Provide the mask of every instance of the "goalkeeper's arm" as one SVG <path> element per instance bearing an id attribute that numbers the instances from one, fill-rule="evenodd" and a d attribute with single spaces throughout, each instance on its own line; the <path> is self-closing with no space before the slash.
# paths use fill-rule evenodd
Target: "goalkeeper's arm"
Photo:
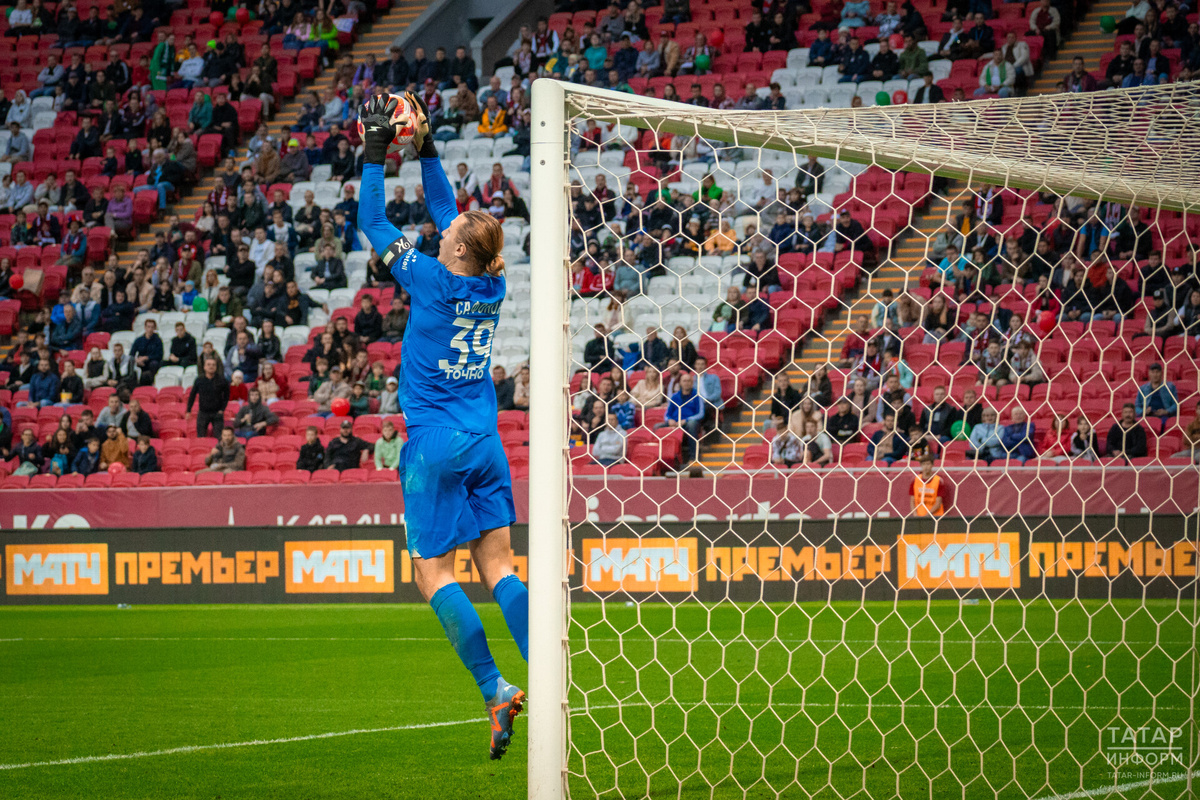
<path id="1" fill-rule="evenodd" d="M 364 162 L 360 193 L 359 224 L 372 246 L 389 268 L 399 253 L 391 254 L 387 253 L 393 244 L 406 245 L 407 241 L 399 230 L 388 221 L 385 211 L 384 168 L 388 147 L 396 135 L 391 118 L 397 106 L 396 99 L 384 95 L 375 97 L 368 101 L 360 114 L 364 129 Z"/>

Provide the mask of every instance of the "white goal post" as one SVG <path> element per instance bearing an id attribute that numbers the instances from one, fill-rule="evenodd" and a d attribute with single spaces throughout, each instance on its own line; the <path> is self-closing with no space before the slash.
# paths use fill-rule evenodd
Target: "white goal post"
<path id="1" fill-rule="evenodd" d="M 571 430 L 573 351 L 570 238 L 573 124 L 590 119 L 752 149 L 791 153 L 798 163 L 808 154 L 831 160 L 1013 189 L 1028 189 L 1200 215 L 1200 84 L 1194 83 L 1080 95 L 1068 94 L 958 103 L 766 112 L 719 111 L 539 78 L 532 86 L 531 183 L 531 270 L 529 470 L 530 474 L 528 579 L 530 594 L 528 797 L 532 800 L 560 800 L 570 796 L 571 595 L 570 571 L 579 564 L 568 507 L 573 502 Z M 1166 613 L 1196 642 L 1197 580 L 1178 584 L 1174 608 Z M 1195 483 L 1182 468 L 1168 473 L 1187 496 L 1174 498 L 1180 511 L 1151 506 L 1150 513 L 1177 513 L 1188 518 L 1185 542 L 1196 538 Z M 1193 657 L 1170 687 L 1191 701 L 1191 717 L 1195 719 L 1199 667 Z M 1187 787 L 1191 788 L 1199 746 L 1195 729 L 1188 732 Z M 974 788 L 990 797 L 1014 786 L 1017 755 L 1013 755 L 1012 777 L 998 789 L 978 782 Z M 637 480 L 611 488 L 611 492 L 640 491 Z M 996 517 L 1019 519 L 1020 511 L 1002 503 L 1007 511 Z M 728 796 L 756 796 L 740 783 Z M 681 487 L 685 476 L 653 478 Z"/>

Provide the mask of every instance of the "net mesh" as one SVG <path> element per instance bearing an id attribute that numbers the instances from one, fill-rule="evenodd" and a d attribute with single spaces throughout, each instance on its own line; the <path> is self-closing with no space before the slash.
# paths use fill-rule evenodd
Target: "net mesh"
<path id="1" fill-rule="evenodd" d="M 1189 790 L 1197 765 L 1197 472 L 1196 271 L 1200 216 L 1182 213 L 1200 200 L 1198 86 L 1178 84 L 1154 89 L 930 106 L 742 114 L 649 101 L 609 92 L 568 90 L 566 144 L 569 242 L 570 553 L 566 775 L 571 797 L 1051 797 L 1130 784 L 1129 796 L 1174 796 Z"/>

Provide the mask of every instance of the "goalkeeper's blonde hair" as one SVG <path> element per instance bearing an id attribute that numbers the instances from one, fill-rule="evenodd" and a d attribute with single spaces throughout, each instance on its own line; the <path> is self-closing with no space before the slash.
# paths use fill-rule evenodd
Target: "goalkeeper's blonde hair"
<path id="1" fill-rule="evenodd" d="M 467 260 L 479 271 L 475 274 L 487 274 L 497 277 L 504 272 L 505 262 L 501 253 L 504 243 L 504 234 L 500 222 L 488 213 L 478 210 L 470 210 L 462 214 L 463 220 L 458 238 L 467 250 Z"/>

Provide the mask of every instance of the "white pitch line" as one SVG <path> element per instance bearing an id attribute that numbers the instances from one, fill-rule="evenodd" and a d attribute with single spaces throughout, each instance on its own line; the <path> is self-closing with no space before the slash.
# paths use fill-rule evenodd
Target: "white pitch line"
<path id="1" fill-rule="evenodd" d="M 1038 800 L 1084 800 L 1088 798 L 1107 796 L 1115 793 L 1126 792 L 1160 785 L 1185 781 L 1191 778 L 1200 777 L 1200 770 L 1194 770 L 1190 772 L 1171 773 L 1161 778 L 1102 787 L 1089 790 L 1083 790 L 1038 798 Z"/>
<path id="2" fill-rule="evenodd" d="M 458 720 L 367 729 L 355 729 L 351 730 L 273 739 L 203 745 L 184 746 L 153 751 L 80 757 L 58 760 L 9 764 L 0 764 L 0 771 L 136 759 L 194 752 L 282 744 L 374 733 L 391 732 L 445 727 L 476 723 L 484 724 L 485 720 L 481 718 L 467 720 Z"/>
<path id="3" fill-rule="evenodd" d="M 797 644 L 910 645 L 1000 645 L 1012 647 L 1019 646 L 1130 645 L 1150 647 L 1164 645 L 1191 645 L 1192 641 L 1173 641 L 1066 640 L 1062 639 L 1039 641 L 1017 640 L 1011 641 L 984 639 L 824 639 L 771 637 L 767 638 L 736 637 L 720 641 L 708 635 L 692 639 L 677 637 L 647 637 L 644 641 L 657 644 L 670 643 L 701 644 Z M 90 642 L 129 641 L 133 642 L 244 641 L 250 642 L 367 641 L 392 642 L 445 642 L 445 636 L 425 637 L 162 637 L 127 637 L 22 637 L 0 638 L 0 643 L 69 641 Z M 621 642 L 628 644 L 637 642 L 617 637 L 583 637 L 576 641 L 612 643 Z"/>
<path id="4" fill-rule="evenodd" d="M 367 734 L 416 730 L 482 723 L 487 720 L 475 719 L 457 720 L 367 729 L 357 729 L 283 738 L 203 745 L 184 746 L 153 751 L 80 757 L 56 760 L 10 764 L 0 764 L 0 771 L 128 760 L 213 750 L 218 750 L 292 743 Z M 969 710 L 955 705 L 930 706 L 923 704 L 786 703 L 776 702 L 762 707 L 815 708 L 941 708 Z M 625 703 L 593 706 L 569 712 L 571 716 L 579 716 L 590 712 L 637 707 L 651 707 L 657 704 L 642 702 Z M 995 710 L 1084 710 L 1083 706 L 989 706 Z M 719 703 L 695 702 L 673 706 L 699 707 L 703 706 L 731 708 L 749 705 L 745 703 Z M 1040 800 L 1063 800 L 1076 797 L 1089 797 L 1095 795 L 1062 795 Z M 1093 710 L 1116 710 L 1115 707 L 1091 706 Z M 1148 708 L 1142 709 L 1126 708 L 1122 710 L 1153 710 Z M 1184 709 L 1160 708 L 1159 711 Z"/>

